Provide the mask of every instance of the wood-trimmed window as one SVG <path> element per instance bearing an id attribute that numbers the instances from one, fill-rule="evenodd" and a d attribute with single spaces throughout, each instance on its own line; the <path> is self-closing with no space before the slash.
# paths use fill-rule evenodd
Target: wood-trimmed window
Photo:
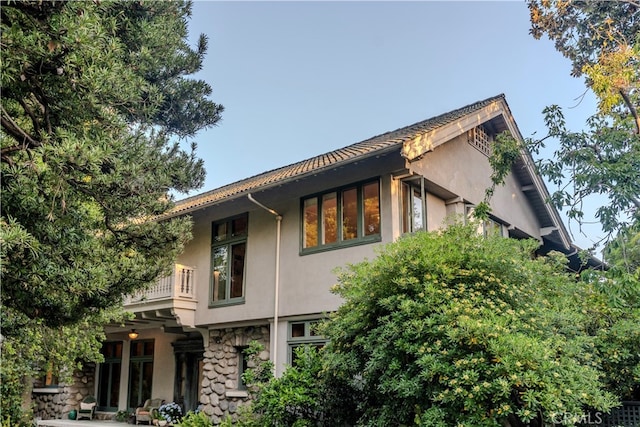
<path id="1" fill-rule="evenodd" d="M 508 237 L 508 233 L 502 223 L 498 221 L 498 219 L 492 216 L 483 221 L 479 222 L 477 232 L 485 237 L 496 235 L 503 237 Z M 467 208 L 467 218 L 473 218 L 473 214 L 475 207 L 470 204 Z"/>
<path id="2" fill-rule="evenodd" d="M 310 252 L 372 242 L 380 240 L 380 229 L 381 225 L 380 210 L 380 185 L 379 180 L 375 180 L 349 186 L 304 198 L 301 204 L 301 229 L 302 237 L 301 248 L 302 253 Z"/>
<path id="3" fill-rule="evenodd" d="M 425 209 L 426 205 L 425 201 L 426 197 L 426 193 L 421 188 L 421 187 L 411 182 L 402 182 L 402 233 L 410 233 L 426 229 L 426 214 Z"/>
<path id="4" fill-rule="evenodd" d="M 99 370 L 98 387 L 98 404 L 97 409 L 106 411 L 118 409 L 122 361 L 123 341 L 115 341 L 111 342 L 104 342 L 101 351 L 104 358 L 104 362 L 100 364 Z"/>
<path id="5" fill-rule="evenodd" d="M 292 366 L 296 366 L 296 349 L 299 347 L 314 347 L 319 349 L 325 346 L 328 341 L 326 338 L 316 332 L 316 326 L 319 322 L 318 318 L 313 320 L 295 321 L 289 322 L 288 329 L 288 363 Z"/>
<path id="6" fill-rule="evenodd" d="M 241 391 L 247 390 L 247 386 L 243 378 L 243 374 L 249 369 L 248 362 L 248 357 L 243 352 L 249 347 L 245 346 L 237 346 L 236 350 L 238 358 L 237 363 L 238 372 L 237 379 L 237 390 L 243 390 Z"/>
<path id="7" fill-rule="evenodd" d="M 248 214 L 241 215 L 214 222 L 212 226 L 211 277 L 210 296 L 210 305 L 220 305 L 244 303 L 244 282 L 248 227 Z"/>
<path id="8" fill-rule="evenodd" d="M 128 408 L 132 409 L 142 405 L 146 399 L 152 398 L 152 388 L 154 355 L 154 340 L 136 340 L 131 342 L 130 351 Z"/>

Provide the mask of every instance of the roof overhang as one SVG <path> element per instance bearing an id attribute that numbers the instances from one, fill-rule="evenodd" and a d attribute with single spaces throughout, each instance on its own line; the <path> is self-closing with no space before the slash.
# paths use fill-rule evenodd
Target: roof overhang
<path id="1" fill-rule="evenodd" d="M 435 148 L 481 124 L 488 124 L 498 133 L 507 130 L 520 142 L 524 141 L 503 94 L 499 95 L 417 123 L 299 162 L 254 176 L 180 201 L 170 212 L 162 216 L 160 220 L 187 214 L 193 214 L 209 207 L 248 203 L 247 194 L 279 195 L 294 195 L 296 188 L 309 184 L 313 177 L 339 172 L 341 168 L 358 163 L 363 164 L 397 153 L 410 162 L 418 159 Z M 512 169 L 539 222 L 540 231 L 544 239 L 559 246 L 567 253 L 572 250 L 571 240 L 557 210 L 548 202 L 550 197 L 544 182 L 538 174 L 532 157 L 522 143 L 519 157 Z"/>
<path id="2" fill-rule="evenodd" d="M 403 144 L 402 153 L 409 163 L 418 160 L 437 147 L 457 137 L 482 124 L 489 123 L 496 133 L 507 131 L 521 143 L 520 156 L 512 167 L 513 172 L 521 186 L 522 190 L 529 201 L 539 222 L 541 236 L 563 247 L 565 251 L 570 251 L 572 246 L 570 237 L 557 211 L 549 202 L 549 194 L 543 181 L 537 172 L 533 159 L 524 145 L 524 140 L 517 126 L 504 97 L 497 97 L 485 105 L 455 120 L 414 136 Z"/>

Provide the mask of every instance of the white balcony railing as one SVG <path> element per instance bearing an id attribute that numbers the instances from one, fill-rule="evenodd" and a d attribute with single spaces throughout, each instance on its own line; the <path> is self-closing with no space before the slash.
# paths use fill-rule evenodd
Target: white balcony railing
<path id="1" fill-rule="evenodd" d="M 154 301 L 179 298 L 190 299 L 195 299 L 195 268 L 175 263 L 173 271 L 169 276 L 159 278 L 151 287 L 144 291 L 139 292 L 126 298 L 124 302 L 125 305 L 138 303 L 145 301 Z"/>

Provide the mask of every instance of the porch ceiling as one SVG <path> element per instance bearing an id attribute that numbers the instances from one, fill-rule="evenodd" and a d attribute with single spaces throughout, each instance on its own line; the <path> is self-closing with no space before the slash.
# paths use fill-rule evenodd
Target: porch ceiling
<path id="1" fill-rule="evenodd" d="M 109 334 L 118 333 L 122 333 L 125 338 L 131 329 L 139 331 L 147 329 L 154 329 L 163 328 L 166 332 L 187 334 L 195 328 L 189 325 L 183 325 L 179 314 L 172 308 L 163 308 L 161 309 L 152 309 L 134 312 L 135 317 L 121 324 L 110 324 L 105 327 L 105 332 Z"/>

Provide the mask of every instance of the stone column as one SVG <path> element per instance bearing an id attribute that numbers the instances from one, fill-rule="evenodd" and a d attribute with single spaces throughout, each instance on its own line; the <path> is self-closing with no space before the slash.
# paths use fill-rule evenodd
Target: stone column
<path id="1" fill-rule="evenodd" d="M 259 357 L 265 361 L 269 359 L 269 327 L 265 325 L 249 327 L 210 330 L 208 344 L 204 353 L 204 369 L 200 401 L 203 406 L 203 411 L 212 418 L 213 423 L 217 425 L 228 416 L 236 421 L 238 408 L 249 401 L 249 397 L 246 391 L 238 389 L 239 371 L 238 363 L 239 357 L 239 352 L 244 347 L 248 346 L 251 341 L 256 341 L 262 344 L 266 349 Z"/>

